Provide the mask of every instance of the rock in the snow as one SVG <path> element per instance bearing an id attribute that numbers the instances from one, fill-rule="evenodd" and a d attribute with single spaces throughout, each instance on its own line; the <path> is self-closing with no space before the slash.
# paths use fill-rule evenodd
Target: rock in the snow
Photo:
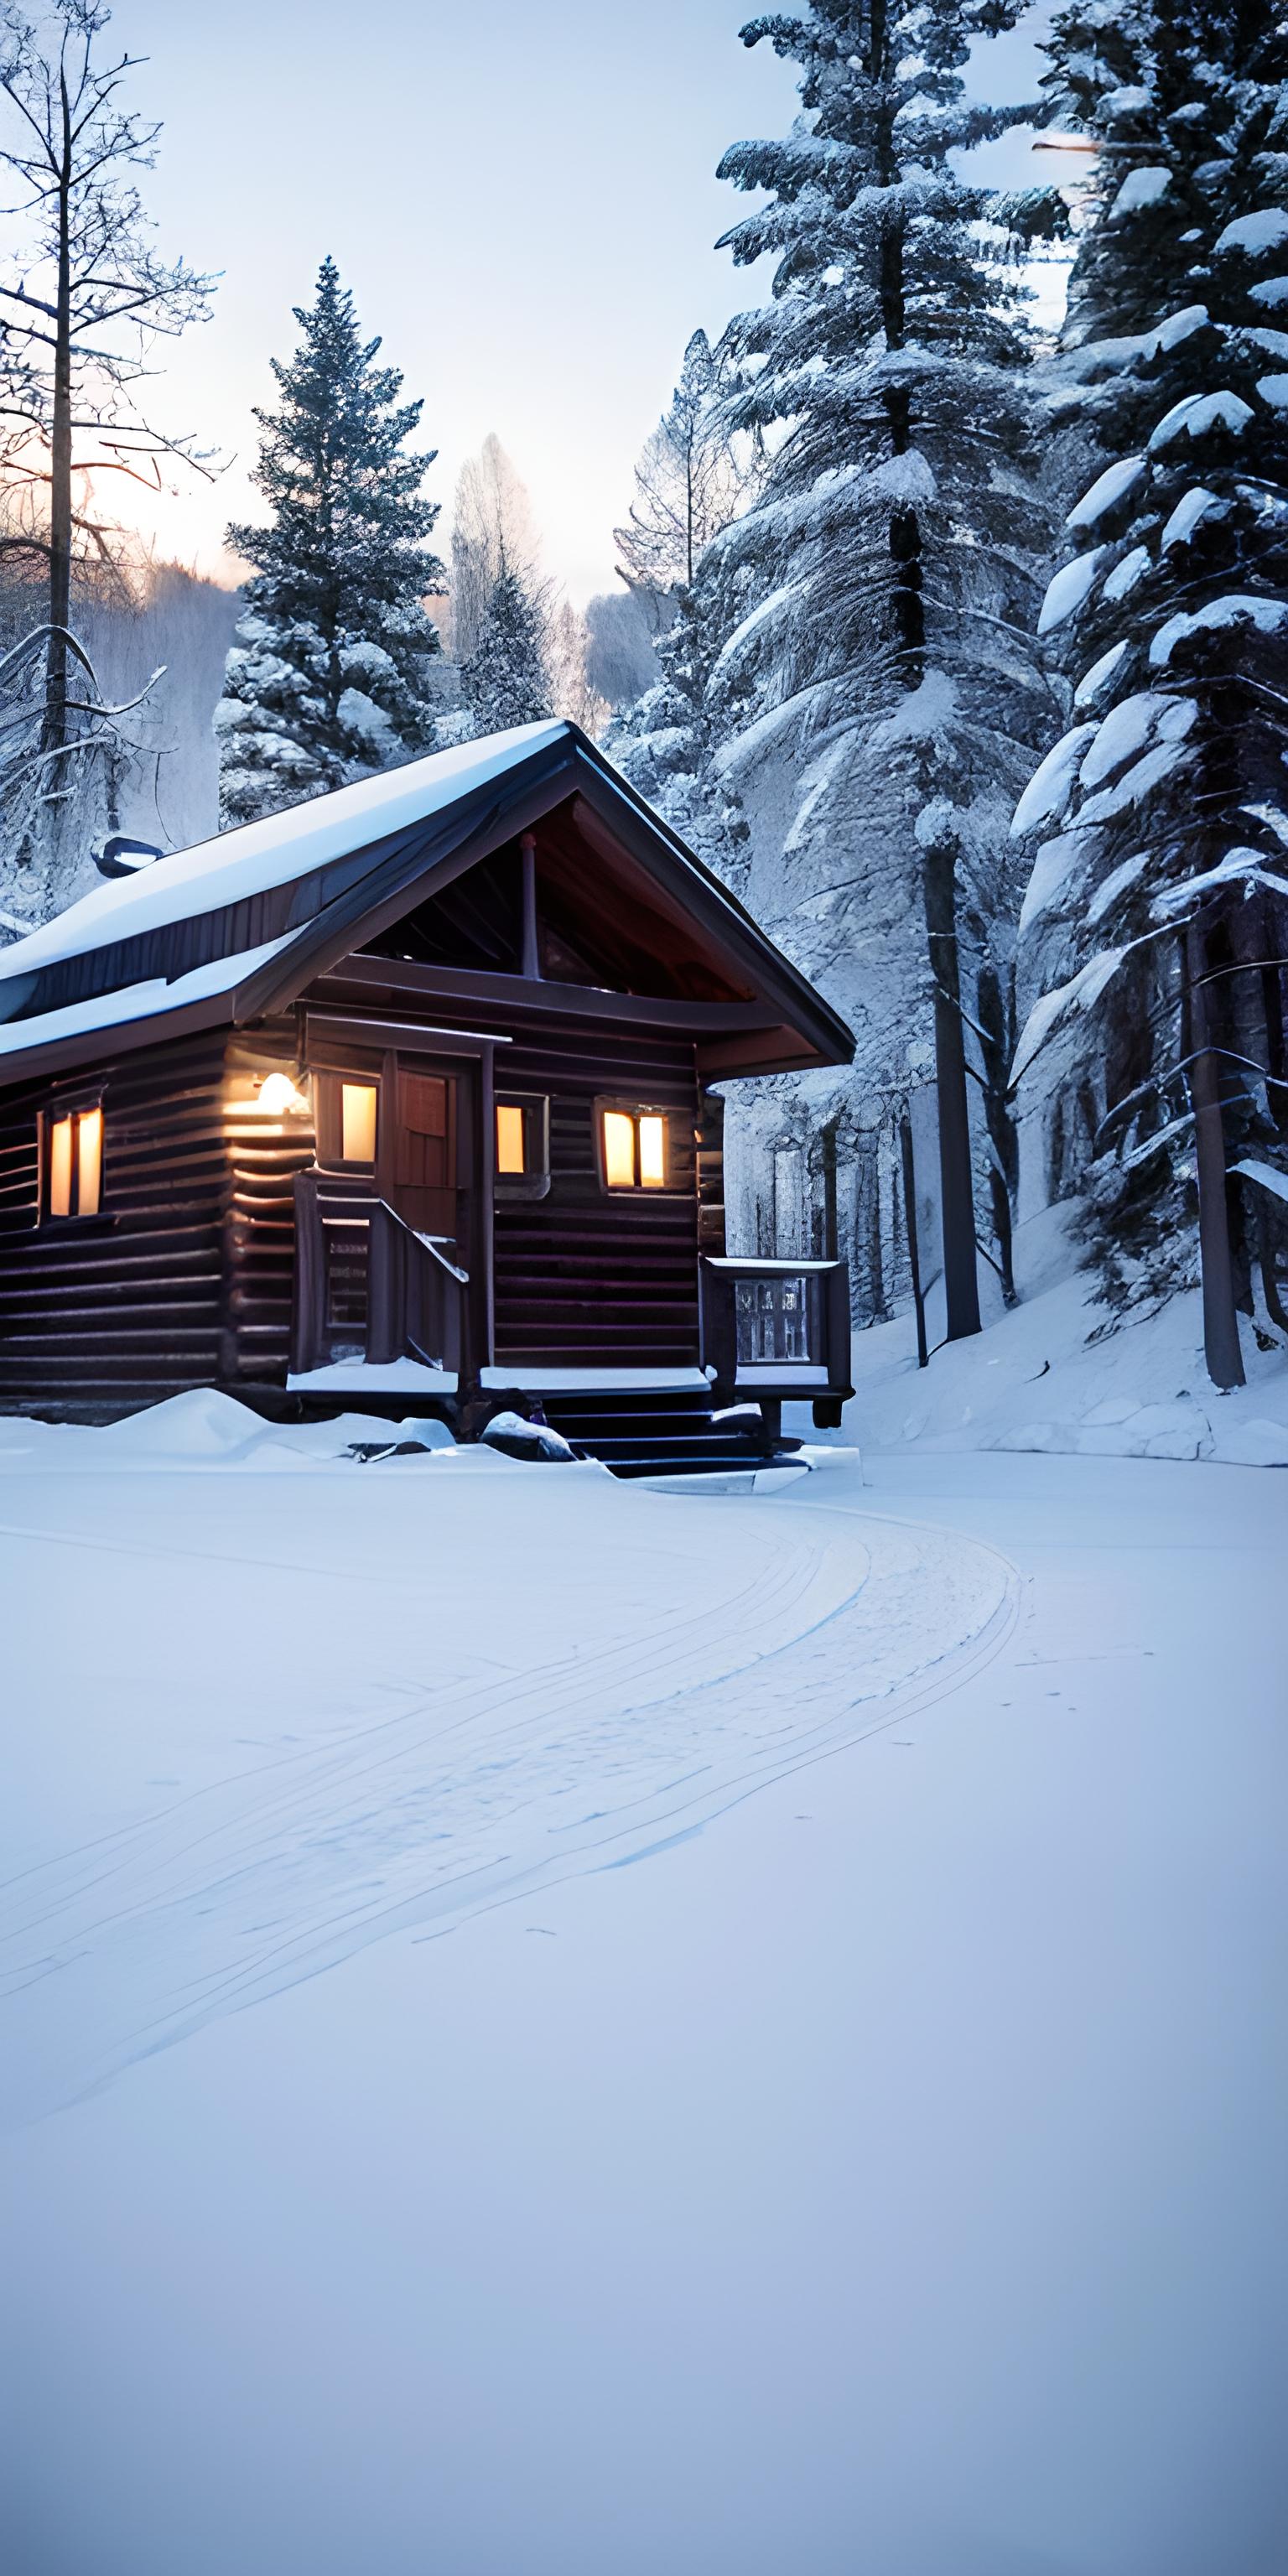
<path id="1" fill-rule="evenodd" d="M 533 1422 L 512 1411 L 503 1411 L 492 1417 L 481 1436 L 485 1444 L 514 1459 L 536 1463 L 575 1461 L 575 1452 L 562 1435 L 546 1424 Z"/>

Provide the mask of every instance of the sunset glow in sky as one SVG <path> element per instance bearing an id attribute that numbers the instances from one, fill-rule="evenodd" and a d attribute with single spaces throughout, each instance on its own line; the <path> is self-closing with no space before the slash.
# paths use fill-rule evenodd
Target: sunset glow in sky
<path id="1" fill-rule="evenodd" d="M 792 67 L 737 40 L 746 0 L 562 0 L 542 13 L 513 0 L 466 12 L 437 0 L 374 0 L 360 13 L 326 0 L 221 0 L 216 44 L 208 13 L 172 0 L 119 0 L 112 34 L 148 62 L 134 79 L 137 106 L 164 120 L 157 169 L 143 181 L 162 251 L 223 272 L 211 321 L 160 353 L 166 369 L 152 406 L 171 431 L 191 430 L 232 460 L 216 484 L 193 483 L 137 513 L 159 552 L 233 579 L 221 537 L 228 518 L 259 515 L 247 474 L 256 450 L 251 405 L 272 400 L 269 357 L 288 355 L 296 335 L 289 308 L 309 299 L 320 258 L 330 250 L 356 296 L 360 321 L 425 402 L 423 441 L 440 449 L 427 488 L 445 507 L 438 534 L 445 540 L 458 465 L 494 429 L 530 487 L 546 563 L 579 602 L 613 582 L 612 528 L 629 505 L 633 460 L 669 395 L 688 335 L 701 323 L 714 334 L 736 308 L 760 299 L 769 281 L 713 247 L 747 202 L 713 176 L 721 153 L 742 134 L 784 131 L 795 108 Z M 1029 41 L 1005 44 L 1006 90 L 1031 95 L 1037 69 Z"/>

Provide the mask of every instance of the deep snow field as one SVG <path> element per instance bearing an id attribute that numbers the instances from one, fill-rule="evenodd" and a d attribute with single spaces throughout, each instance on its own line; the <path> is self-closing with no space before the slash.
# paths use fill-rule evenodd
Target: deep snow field
<path id="1" fill-rule="evenodd" d="M 957 1352 L 919 1379 L 891 1328 L 860 1343 L 870 1452 L 748 1498 L 630 1490 L 590 1466 L 545 1470 L 449 1450 L 364 1464 L 337 1454 L 372 1425 L 270 1434 L 221 1398 L 191 1397 L 107 1433 L 0 1423 L 6 1662 L 0 2036 L 5 2475 L 0 2562 L 18 2576 L 796 2576 L 1274 2576 L 1288 2561 L 1282 2398 L 1288 2352 L 1282 2058 L 1288 1474 L 1214 1461 L 962 1450 Z M 1040 1300 L 975 1351 L 1003 1361 L 984 1439 L 1007 1432 L 1042 1328 Z M 1081 1423 L 1076 1338 L 1047 1321 L 1059 1402 L 1019 1420 Z M 1268 1376 L 1249 1418 L 1288 1417 Z M 1143 1371 L 1121 1393 L 1181 1402 Z"/>

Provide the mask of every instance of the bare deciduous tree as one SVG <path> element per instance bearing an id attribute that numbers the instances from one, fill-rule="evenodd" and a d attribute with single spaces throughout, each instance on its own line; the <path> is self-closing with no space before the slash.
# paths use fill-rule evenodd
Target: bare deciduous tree
<path id="1" fill-rule="evenodd" d="M 691 586 L 699 557 L 711 540 L 746 506 L 759 479 L 759 461 L 745 438 L 739 453 L 722 408 L 720 369 L 703 330 L 691 337 L 670 406 L 646 442 L 635 470 L 636 495 L 625 526 L 614 531 L 622 576 L 628 583 L 665 591 Z"/>
<path id="2" fill-rule="evenodd" d="M 548 617 L 546 629 L 546 657 L 550 680 L 551 700 L 555 714 L 576 723 L 591 739 L 598 739 L 608 721 L 609 705 L 588 677 L 588 620 L 563 596 Z"/>
<path id="3" fill-rule="evenodd" d="M 541 591 L 535 570 L 537 552 L 528 491 L 495 433 L 488 433 L 477 456 L 467 458 L 458 478 L 453 511 L 451 622 L 455 659 L 463 663 L 476 652 L 491 599 L 504 564 L 534 597 Z"/>
<path id="4" fill-rule="evenodd" d="M 158 130 L 118 102 L 138 59 L 101 48 L 111 12 L 95 0 L 52 0 L 38 24 L 8 0 L 0 8 L 0 90 L 8 112 L 0 140 L 0 160 L 16 199 L 3 210 L 18 228 L 0 267 L 0 475 L 7 486 L 0 554 L 38 570 L 46 600 L 40 642 L 40 724 L 34 743 L 17 723 L 24 776 L 35 761 L 46 797 L 66 797 L 70 762 L 110 740 L 114 713 L 104 705 L 71 630 L 72 564 L 110 561 L 116 532 L 99 495 L 102 477 L 124 476 L 161 491 L 169 465 L 212 469 L 192 437 L 171 435 L 151 422 L 143 403 L 152 343 L 207 315 L 213 279 L 158 258 L 133 173 L 152 167 Z M 32 655 L 21 657 L 29 686 Z"/>

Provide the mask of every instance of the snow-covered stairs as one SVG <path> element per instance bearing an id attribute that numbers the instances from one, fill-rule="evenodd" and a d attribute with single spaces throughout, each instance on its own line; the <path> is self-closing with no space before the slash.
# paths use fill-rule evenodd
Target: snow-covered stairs
<path id="1" fill-rule="evenodd" d="M 619 1477 L 630 1479 L 667 1475 L 749 1472 L 791 1465 L 800 1443 L 781 1437 L 774 1441 L 745 1407 L 742 1419 L 719 1419 L 708 1394 L 688 1391 L 668 1393 L 559 1394 L 542 1399 L 549 1422 L 582 1454 L 598 1459 Z"/>

